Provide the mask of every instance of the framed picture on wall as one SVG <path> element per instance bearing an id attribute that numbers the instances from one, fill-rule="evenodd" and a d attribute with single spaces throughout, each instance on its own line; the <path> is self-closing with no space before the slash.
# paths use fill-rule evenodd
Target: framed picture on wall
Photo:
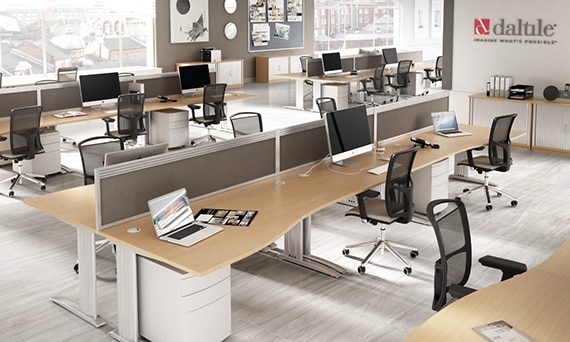
<path id="1" fill-rule="evenodd" d="M 171 43 L 209 42 L 209 36 L 208 27 L 209 23 L 208 8 L 208 0 L 170 0 L 170 29 Z"/>
<path id="2" fill-rule="evenodd" d="M 429 0 L 415 0 L 414 13 L 414 39 L 424 39 L 429 37 L 429 32 L 430 24 L 429 19 L 430 15 L 429 11 L 430 5 Z"/>
<path id="3" fill-rule="evenodd" d="M 442 36 L 443 28 L 443 0 L 431 0 L 431 28 L 430 33 L 432 38 L 438 38 Z"/>

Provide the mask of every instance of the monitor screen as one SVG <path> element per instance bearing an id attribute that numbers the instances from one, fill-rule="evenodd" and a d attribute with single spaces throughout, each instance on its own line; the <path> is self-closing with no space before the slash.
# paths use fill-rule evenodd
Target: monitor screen
<path id="1" fill-rule="evenodd" d="M 396 48 L 384 48 L 386 49 L 382 49 L 382 53 L 384 60 L 385 64 L 394 64 L 398 63 L 398 59 L 397 52 Z"/>
<path id="2" fill-rule="evenodd" d="M 204 86 L 210 84 L 210 75 L 209 68 L 208 64 L 200 64 L 196 65 L 179 66 L 178 71 L 179 79 L 181 91 L 182 94 L 192 94 L 202 90 Z"/>
<path id="3" fill-rule="evenodd" d="M 104 163 L 105 166 L 108 166 L 148 157 L 168 152 L 168 143 L 158 143 L 160 144 L 147 145 L 140 147 L 130 148 L 123 150 L 109 152 L 105 154 Z"/>
<path id="4" fill-rule="evenodd" d="M 331 75 L 339 73 L 342 73 L 343 69 L 342 68 L 342 63 L 341 58 L 339 52 L 335 52 L 331 53 L 323 53 L 321 57 L 324 75 Z"/>
<path id="5" fill-rule="evenodd" d="M 355 163 L 347 160 L 348 158 L 371 151 L 373 146 L 371 140 L 367 114 L 365 105 L 360 106 L 352 107 L 331 112 L 326 114 L 325 123 L 328 141 L 330 155 L 333 163 L 345 166 L 348 166 Z"/>
<path id="6" fill-rule="evenodd" d="M 110 103 L 116 103 L 119 95 L 121 95 L 119 76 L 117 72 L 113 72 L 109 73 L 81 75 L 79 77 L 80 90 L 83 107 L 100 106 Z"/>

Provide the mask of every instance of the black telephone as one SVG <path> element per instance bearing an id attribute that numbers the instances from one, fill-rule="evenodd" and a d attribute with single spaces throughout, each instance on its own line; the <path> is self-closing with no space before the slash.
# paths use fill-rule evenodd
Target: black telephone
<path id="1" fill-rule="evenodd" d="M 416 146 L 419 146 L 423 148 L 427 146 L 432 147 L 430 148 L 438 149 L 440 146 L 437 144 L 432 144 L 427 141 L 420 138 L 412 137 L 411 136 L 410 140 L 415 143 Z"/>

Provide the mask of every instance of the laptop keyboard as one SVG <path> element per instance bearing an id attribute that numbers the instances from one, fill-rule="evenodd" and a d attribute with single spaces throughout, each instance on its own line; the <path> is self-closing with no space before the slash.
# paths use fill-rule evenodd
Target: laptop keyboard
<path id="1" fill-rule="evenodd" d="M 198 224 L 191 224 L 191 225 L 176 232 L 168 236 L 171 238 L 178 240 L 180 240 L 205 228 L 205 226 Z"/>

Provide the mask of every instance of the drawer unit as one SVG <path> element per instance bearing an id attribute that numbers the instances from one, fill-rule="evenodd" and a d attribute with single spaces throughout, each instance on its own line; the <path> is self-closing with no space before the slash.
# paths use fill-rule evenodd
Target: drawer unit
<path id="1" fill-rule="evenodd" d="M 196 277 L 154 260 L 140 256 L 137 258 L 139 321 L 139 331 L 141 336 L 152 341 L 221 341 L 231 334 L 231 292 L 230 267 L 228 266 L 202 277 Z"/>
<path id="2" fill-rule="evenodd" d="M 336 104 L 338 109 L 343 109 L 348 108 L 348 98 L 349 90 L 347 84 L 326 83 L 321 85 L 321 97 L 331 97 L 336 100 Z M 318 86 L 317 84 L 313 86 Z"/>
<path id="3" fill-rule="evenodd" d="M 59 131 L 44 128 L 39 136 L 44 149 L 44 153 L 37 154 L 34 159 L 22 161 L 22 171 L 25 173 L 42 177 L 61 172 L 60 138 L 60 135 Z M 17 162 L 13 162 L 13 170 L 16 171 L 18 170 Z"/>
<path id="4" fill-rule="evenodd" d="M 168 143 L 168 147 L 171 148 L 186 146 L 189 142 L 189 129 L 188 112 L 180 109 L 166 109 L 164 110 L 151 112 L 151 144 L 164 143 Z"/>
<path id="5" fill-rule="evenodd" d="M 412 177 L 414 184 L 414 199 L 415 211 L 421 213 L 426 213 L 426 209 L 429 202 L 435 199 L 445 198 L 449 198 L 448 189 L 449 165 L 449 159 L 446 159 L 432 165 L 413 172 Z M 440 206 L 439 210 L 443 210 L 444 208 Z"/>

